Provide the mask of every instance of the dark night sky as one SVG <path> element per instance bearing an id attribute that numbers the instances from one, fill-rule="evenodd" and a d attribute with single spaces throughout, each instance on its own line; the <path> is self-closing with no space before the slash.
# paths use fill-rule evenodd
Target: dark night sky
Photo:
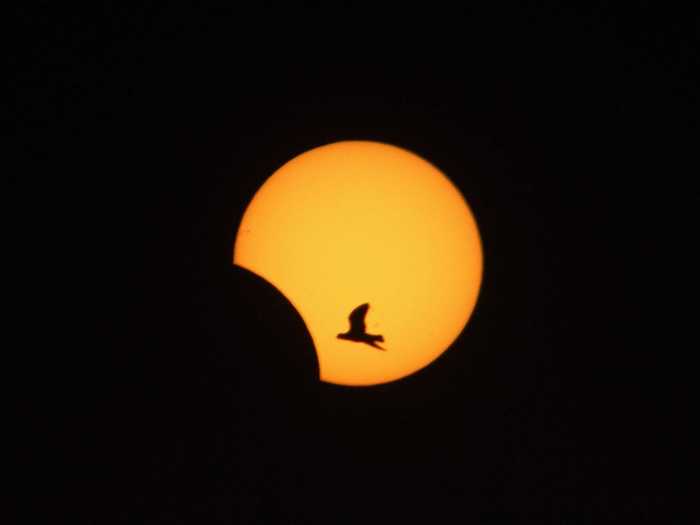
<path id="1" fill-rule="evenodd" d="M 478 522 L 605 522 L 625 515 L 691 518 L 689 467 L 690 373 L 685 361 L 696 345 L 687 337 L 694 310 L 686 308 L 695 198 L 688 152 L 697 122 L 697 44 L 683 12 L 667 16 L 643 7 L 634 12 L 516 10 L 509 13 L 410 12 L 404 19 L 377 12 L 320 10 L 302 25 L 280 12 L 153 10 L 97 9 L 72 16 L 42 11 L 20 13 L 21 38 L 12 52 L 12 115 L 17 123 L 19 167 L 12 178 L 17 278 L 11 287 L 22 368 L 17 404 L 25 422 L 18 456 L 29 481 L 19 491 L 43 502 L 31 506 L 70 523 L 271 523 Z M 374 388 L 350 389 L 315 382 L 316 362 L 300 317 L 272 287 L 230 264 L 236 226 L 250 197 L 271 173 L 290 158 L 313 147 L 343 139 L 381 140 L 410 149 L 438 165 L 465 193 L 480 225 L 485 251 L 485 277 L 476 313 L 455 345 L 429 368 L 401 381 Z"/>

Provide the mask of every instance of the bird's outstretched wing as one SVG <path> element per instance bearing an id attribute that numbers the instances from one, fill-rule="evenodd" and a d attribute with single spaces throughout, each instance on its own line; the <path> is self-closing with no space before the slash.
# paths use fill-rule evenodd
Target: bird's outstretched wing
<path id="1" fill-rule="evenodd" d="M 365 319 L 367 312 L 369 308 L 369 303 L 364 303 L 353 310 L 349 316 L 350 326 L 350 332 L 355 333 L 365 333 L 366 329 L 365 323 Z"/>

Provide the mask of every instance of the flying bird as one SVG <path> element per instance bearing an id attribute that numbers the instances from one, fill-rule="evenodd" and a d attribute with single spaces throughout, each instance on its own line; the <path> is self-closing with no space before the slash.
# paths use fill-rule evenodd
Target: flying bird
<path id="1" fill-rule="evenodd" d="M 341 333 L 337 335 L 338 338 L 367 344 L 375 348 L 386 351 L 386 349 L 378 345 L 377 342 L 384 342 L 383 335 L 373 335 L 366 332 L 365 318 L 369 307 L 369 303 L 364 303 L 353 310 L 349 315 L 350 329 L 345 333 Z"/>

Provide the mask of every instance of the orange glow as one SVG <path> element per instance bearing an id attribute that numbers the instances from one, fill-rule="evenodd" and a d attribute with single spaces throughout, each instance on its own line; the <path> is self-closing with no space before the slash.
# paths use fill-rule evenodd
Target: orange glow
<path id="1" fill-rule="evenodd" d="M 429 365 L 454 342 L 465 326 L 474 309 L 482 279 L 483 257 L 480 236 L 472 213 L 459 191 L 435 166 L 407 150 L 381 143 L 349 140 L 319 147 L 297 156 L 278 169 L 259 189 L 245 212 L 238 231 L 234 251 L 234 263 L 256 273 L 278 288 L 301 314 L 315 343 L 322 381 L 346 385 L 373 385 L 398 379 Z M 349 329 L 348 314 L 361 303 L 371 303 L 365 322 L 368 333 L 384 335 L 383 352 L 362 343 L 338 339 L 336 335 Z"/>

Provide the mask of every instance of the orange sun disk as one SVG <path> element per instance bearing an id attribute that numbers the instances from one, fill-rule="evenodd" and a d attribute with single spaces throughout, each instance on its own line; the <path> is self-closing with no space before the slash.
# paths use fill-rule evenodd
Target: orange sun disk
<path id="1" fill-rule="evenodd" d="M 444 174 L 426 160 L 406 150 L 388 144 L 363 141 L 344 141 L 316 148 L 297 156 L 278 169 L 262 186 L 247 207 L 238 230 L 234 251 L 234 263 L 258 274 L 279 289 L 299 311 L 313 339 L 323 381 L 354 386 L 378 384 L 396 380 L 427 366 L 448 348 L 464 329 L 475 307 L 482 279 L 483 257 L 481 241 L 476 221 L 463 196 Z M 349 313 L 363 302 L 371 304 L 366 317 L 366 332 L 383 335 L 385 352 L 363 344 L 336 338 L 338 333 L 347 331 Z"/>

